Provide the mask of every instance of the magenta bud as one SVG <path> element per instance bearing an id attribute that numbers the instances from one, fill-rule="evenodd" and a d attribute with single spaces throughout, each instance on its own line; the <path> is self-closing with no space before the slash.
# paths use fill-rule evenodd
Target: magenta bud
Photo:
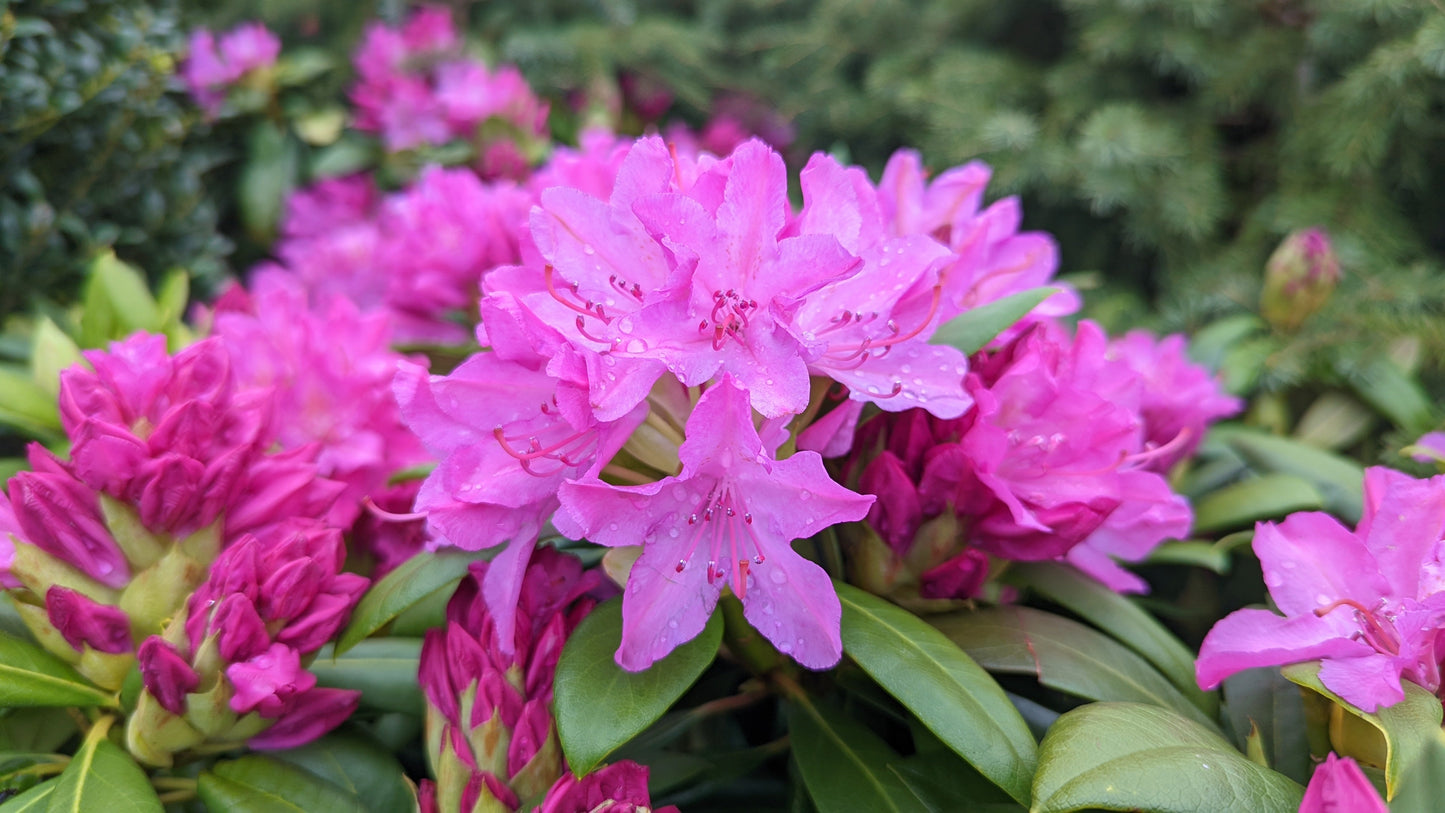
<path id="1" fill-rule="evenodd" d="M 572 813 L 576 811 L 589 811 L 593 813 L 638 813 L 652 809 L 647 785 L 648 771 L 646 767 L 632 761 L 622 761 L 603 767 L 578 780 L 570 771 L 565 771 L 547 792 L 536 813 Z"/>
<path id="2" fill-rule="evenodd" d="M 923 573 L 920 577 L 920 594 L 922 598 L 937 599 L 965 599 L 975 597 L 989 575 L 989 560 L 982 551 L 970 548 L 959 555 Z"/>
<path id="3" fill-rule="evenodd" d="M 137 507 L 142 524 L 147 528 L 175 533 L 194 530 L 206 523 L 198 521 L 198 515 L 206 512 L 203 503 L 211 498 L 201 490 L 204 466 L 193 458 L 167 452 L 145 462 L 139 470 L 134 485 L 141 485 Z"/>
<path id="4" fill-rule="evenodd" d="M 212 614 L 209 627 L 217 636 L 217 642 L 220 655 L 228 664 L 248 661 L 266 652 L 271 642 L 264 622 L 249 599 L 242 594 L 232 594 L 223 598 Z"/>
<path id="5" fill-rule="evenodd" d="M 250 747 L 261 750 L 282 750 L 301 746 L 326 734 L 342 723 L 355 711 L 360 698 L 360 691 L 327 688 L 311 688 L 292 697 L 289 709 L 267 730 L 247 742 Z"/>
<path id="6" fill-rule="evenodd" d="M 199 683 L 199 675 L 168 643 L 158 636 L 152 635 L 143 642 L 137 654 L 138 665 L 145 688 L 165 710 L 178 716 L 186 713 L 186 696 L 194 691 Z"/>
<path id="7" fill-rule="evenodd" d="M 24 540 L 109 587 L 121 588 L 129 581 L 129 568 L 123 554 L 104 524 L 95 493 L 68 473 L 58 461 L 36 443 L 31 448 L 30 460 L 34 471 L 16 473 L 9 482 L 10 500 Z"/>
<path id="8" fill-rule="evenodd" d="M 316 676 L 301 667 L 299 653 L 281 644 L 274 644 L 265 652 L 246 661 L 234 663 L 226 668 L 226 676 L 235 690 L 229 702 L 232 710 L 241 715 L 256 710 L 262 717 L 278 718 L 292 707 L 295 697 L 313 688 L 316 682 Z"/>
<path id="9" fill-rule="evenodd" d="M 268 575 L 261 587 L 260 610 L 269 619 L 276 621 L 287 621 L 301 614 L 321 590 L 328 574 L 324 572 L 322 566 L 308 557 L 286 561 Z"/>
<path id="10" fill-rule="evenodd" d="M 122 498 L 128 483 L 136 477 L 141 467 L 150 456 L 148 446 L 122 425 L 85 418 L 72 433 L 71 461 L 77 478 L 92 488 Z"/>
<path id="11" fill-rule="evenodd" d="M 288 645 L 303 653 L 313 652 L 332 639 L 345 623 L 352 610 L 369 583 L 366 578 L 355 574 L 340 574 L 333 578 L 327 592 L 315 596 L 303 615 L 287 624 L 275 637 L 277 641 Z"/>
<path id="12" fill-rule="evenodd" d="M 536 756 L 546 742 L 551 730 L 552 721 L 549 707 L 550 698 L 534 698 L 527 701 L 523 707 L 513 730 L 507 753 L 507 776 L 515 776 Z"/>
<path id="13" fill-rule="evenodd" d="M 1308 784 L 1299 809 L 1300 813 L 1330 813 L 1334 811 L 1349 811 L 1353 813 L 1388 813 L 1389 809 L 1353 758 L 1338 758 L 1334 753 L 1330 753 L 1325 761 L 1316 768 Z"/>
<path id="14" fill-rule="evenodd" d="M 100 604 L 72 590 L 58 586 L 51 586 L 44 597 L 49 621 L 73 648 L 81 652 L 85 644 L 97 651 L 109 654 L 121 654 L 133 651 L 128 615 L 115 606 Z"/>
<path id="15" fill-rule="evenodd" d="M 860 477 L 859 491 L 876 495 L 877 499 L 870 508 L 867 521 L 896 554 L 903 555 L 910 549 L 923 517 L 918 489 L 905 470 L 902 462 L 892 452 L 884 451 L 866 465 Z"/>

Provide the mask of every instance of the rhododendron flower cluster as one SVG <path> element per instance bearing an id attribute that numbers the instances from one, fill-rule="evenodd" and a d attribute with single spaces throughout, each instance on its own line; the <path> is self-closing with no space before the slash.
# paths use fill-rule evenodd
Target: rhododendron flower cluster
<path id="1" fill-rule="evenodd" d="M 127 725 L 127 745 L 138 758 L 156 765 L 169 765 L 174 753 L 208 742 L 247 742 L 253 748 L 284 749 L 304 744 L 330 731 L 353 712 L 361 694 L 355 691 L 316 687 L 317 678 L 301 664 L 337 633 L 370 581 L 363 576 L 339 572 L 347 554 L 339 531 L 312 520 L 297 519 L 256 536 L 246 534 L 223 550 L 212 566 L 209 578 L 190 596 L 185 609 L 162 633 L 148 636 L 137 651 L 144 690 Z"/>
<path id="2" fill-rule="evenodd" d="M 1253 541 L 1271 597 L 1283 616 L 1264 609 L 1240 609 L 1216 623 L 1204 640 L 1196 666 L 1199 683 L 1209 689 L 1240 669 L 1321 660 L 1319 679 L 1330 690 L 1366 712 L 1404 700 L 1403 680 L 1439 694 L 1441 687 L 1441 634 L 1445 627 L 1445 540 L 1445 475 L 1421 480 L 1378 466 L 1366 471 L 1364 513 L 1354 532 L 1329 515 L 1317 512 L 1295 513 L 1281 523 L 1259 523 Z"/>
<path id="3" fill-rule="evenodd" d="M 522 178 L 532 163 L 531 153 L 547 139 L 547 106 L 534 95 L 515 66 L 503 66 L 493 70 L 481 62 L 465 56 L 448 8 L 426 5 L 416 10 L 399 31 L 376 22 L 369 26 L 354 61 L 359 80 L 351 92 L 358 130 L 379 133 L 388 150 L 397 151 L 459 139 L 475 142 L 478 151 L 477 168 L 485 178 Z"/>
<path id="4" fill-rule="evenodd" d="M 620 809 L 647 810 L 646 768 L 624 761 L 604 768 L 579 781 L 565 767 L 551 713 L 554 671 L 566 639 L 597 602 L 591 595 L 600 587 L 599 572 L 583 570 L 579 560 L 550 548 L 540 548 L 524 570 L 515 623 L 506 631 L 499 626 L 480 593 L 489 563 L 475 562 L 448 604 L 445 627 L 427 631 L 420 662 L 420 680 L 427 699 L 427 752 L 436 781 L 422 783 L 422 811 L 520 810 L 524 800 L 541 799 L 541 810 L 596 810 L 610 799 Z"/>
<path id="5" fill-rule="evenodd" d="M 1097 325 L 1082 321 L 1074 335 L 1046 320 L 994 351 L 977 355 L 966 383 L 976 408 L 962 418 L 943 420 L 916 413 L 877 418 L 864 426 L 859 441 L 860 486 L 879 497 L 869 515 L 870 524 L 896 556 L 916 559 L 919 595 L 924 598 L 968 598 L 975 594 L 987 574 L 986 555 L 1027 562 L 1059 557 L 1116 590 L 1140 592 L 1148 586 L 1114 562 L 1141 560 L 1164 539 L 1186 536 L 1192 519 L 1187 502 L 1171 490 L 1162 473 L 1198 441 L 1206 424 L 1240 408 L 1202 370 L 1181 359 L 1176 338 L 1156 343 L 1145 334 L 1132 334 L 1111 344 Z M 913 554 L 924 539 L 943 542 Z"/>
<path id="6" fill-rule="evenodd" d="M 98 686 L 117 691 L 138 659 L 142 675 L 168 715 L 188 714 L 184 725 L 133 716 L 130 725 L 133 754 L 154 764 L 169 764 L 171 752 L 216 739 L 241 742 L 277 726 L 257 743 L 301 743 L 339 723 L 355 704 L 315 693 L 300 716 L 290 716 L 296 704 L 254 695 L 265 684 L 282 693 L 304 693 L 315 680 L 298 663 L 334 634 L 369 581 L 362 576 L 336 574 L 346 554 L 338 531 L 323 524 L 347 485 L 321 476 L 316 442 L 277 448 L 276 386 L 239 382 L 236 353 L 221 337 L 205 339 L 172 356 L 163 337 L 139 333 L 105 351 L 86 351 L 85 363 L 60 374 L 61 419 L 72 445 L 68 461 L 35 444 L 29 449 L 31 470 L 17 473 L 7 485 L 5 582 L 18 612 L 39 642 Z M 239 602 L 249 602 L 250 615 L 225 615 L 239 625 L 217 653 L 201 645 L 213 605 L 240 611 Z M 258 658 L 279 664 L 269 678 L 241 672 L 222 682 L 219 671 L 232 664 L 261 668 Z M 189 616 L 206 615 L 187 642 L 179 635 Z M 215 714 L 230 698 L 254 697 L 256 703 L 232 704 L 230 717 Z M 206 694 L 190 716 L 187 695 Z M 243 724 L 236 718 L 259 708 L 259 718 Z M 165 651 L 157 650 L 158 635 L 167 635 Z M 325 726 L 314 722 L 329 707 Z"/>
<path id="7" fill-rule="evenodd" d="M 620 161 L 610 190 L 554 187 L 542 190 L 530 219 L 528 262 L 484 275 L 478 339 L 490 349 L 443 377 L 404 364 L 395 386 L 405 419 L 442 463 L 424 484 L 417 503 L 442 542 L 477 550 L 505 543 L 482 587 L 500 628 L 507 629 L 528 554 L 545 525 L 607 545 L 644 545 L 624 596 L 625 633 L 617 662 L 640 670 L 699 632 L 723 588 L 742 598 L 748 618 L 775 645 L 812 669 L 829 667 L 839 659 L 838 600 L 820 567 L 792 553 L 790 542 L 866 514 L 870 500 L 832 482 L 816 450 L 846 450 L 864 404 L 894 413 L 918 408 L 947 421 L 966 415 L 977 397 L 964 387 L 969 361 L 955 348 L 927 343 L 940 322 L 985 298 L 1032 286 L 1053 272 L 1054 251 L 1045 237 L 1017 233 L 1016 207 L 983 211 L 957 201 L 948 224 L 969 254 L 963 256 L 933 233 L 896 228 L 883 215 L 926 193 L 920 189 L 887 197 L 860 171 L 818 154 L 801 173 L 803 206 L 791 209 L 783 160 L 763 143 L 750 140 L 726 157 L 682 154 L 656 138 L 643 138 Z M 831 381 L 849 401 L 814 427 Z M 615 153 L 600 142 L 590 149 L 606 167 Z"/>
<path id="8" fill-rule="evenodd" d="M 227 88 L 242 80 L 248 73 L 268 68 L 274 64 L 280 51 L 281 44 L 278 38 L 259 22 L 241 24 L 218 38 L 209 30 L 197 29 L 190 37 L 186 57 L 178 72 L 197 104 L 210 116 L 218 115 L 224 102 Z"/>

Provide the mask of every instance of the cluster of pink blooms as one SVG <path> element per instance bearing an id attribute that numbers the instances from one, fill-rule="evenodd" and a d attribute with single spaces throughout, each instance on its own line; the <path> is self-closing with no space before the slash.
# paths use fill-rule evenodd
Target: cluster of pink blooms
<path id="1" fill-rule="evenodd" d="M 60 408 L 71 451 L 66 461 L 33 444 L 29 470 L 9 480 L 3 576 L 22 617 L 41 643 L 99 685 L 116 689 L 137 658 L 154 715 L 183 718 L 169 725 L 138 713 L 126 734 L 135 754 L 154 764 L 169 764 L 173 752 L 211 740 L 282 748 L 313 738 L 338 724 L 354 708 L 356 693 L 314 689 L 315 678 L 298 665 L 336 632 L 369 582 L 365 577 L 338 573 L 346 552 L 335 522 L 356 516 L 336 508 L 349 484 L 324 477 L 325 442 L 287 441 L 294 416 L 276 411 L 278 386 L 247 379 L 241 358 L 260 349 L 213 336 L 170 356 L 163 337 L 138 334 L 103 351 L 86 351 L 86 363 L 61 374 Z"/>
<path id="2" fill-rule="evenodd" d="M 227 89 L 239 82 L 249 73 L 267 68 L 275 63 L 281 47 L 280 40 L 260 23 L 245 23 L 220 36 L 219 40 L 209 30 L 197 29 L 190 37 L 187 56 L 180 68 L 179 74 L 196 103 L 211 117 L 218 115 L 224 102 Z"/>
<path id="3" fill-rule="evenodd" d="M 524 800 L 538 799 L 542 813 L 584 811 L 644 812 L 650 808 L 646 767 L 625 761 L 609 765 L 578 781 L 565 766 L 550 709 L 556 665 L 566 639 L 594 605 L 601 579 L 598 571 L 584 571 L 576 558 L 542 547 L 525 570 L 514 624 L 504 647 L 500 630 L 479 591 L 489 564 L 475 563 L 448 605 L 445 627 L 428 631 L 421 654 L 420 680 L 427 699 L 427 746 L 436 782 L 424 781 L 421 788 L 422 811 L 494 809 L 518 810 Z"/>
<path id="4" fill-rule="evenodd" d="M 477 169 L 486 178 L 522 178 L 532 162 L 520 144 L 547 142 L 547 105 L 536 98 L 516 67 L 505 66 L 492 70 L 480 61 L 466 57 L 448 9 L 426 5 L 416 10 L 399 30 L 377 23 L 370 25 L 353 62 L 359 79 L 351 92 L 358 129 L 379 134 L 388 150 L 397 151 L 459 139 L 475 142 L 478 149 Z"/>
<path id="5" fill-rule="evenodd" d="M 918 591 L 923 598 L 971 598 L 988 576 L 989 556 L 1022 562 L 1060 558 L 1119 592 L 1143 592 L 1148 585 L 1116 563 L 1142 561 L 1162 540 L 1187 536 L 1193 518 L 1186 500 L 1172 491 L 1164 475 L 1196 448 L 1208 423 L 1239 410 L 1239 400 L 1222 394 L 1209 374 L 1183 358 L 1180 336 L 1159 341 L 1140 331 L 1111 342 L 1095 324 L 1082 321 L 1073 335 L 1054 322 L 1040 321 L 1002 346 L 978 355 L 964 385 L 976 404 L 964 417 L 945 420 L 916 411 L 878 417 L 860 429 L 855 461 L 863 461 L 859 485 L 879 497 L 869 514 L 869 524 L 899 557 L 908 557 L 920 539 L 919 529 L 942 515 L 958 520 L 944 526 L 969 544 L 920 574 Z"/>
<path id="6" fill-rule="evenodd" d="M 749 140 L 725 157 L 688 152 L 649 136 L 625 149 L 600 139 L 567 166 L 586 186 L 556 185 L 541 191 L 521 241 L 523 261 L 483 275 L 478 340 L 486 349 L 443 377 L 404 363 L 394 385 L 404 418 L 440 462 L 417 498 L 439 543 L 479 550 L 504 544 L 481 586 L 500 629 L 509 630 L 525 566 L 544 528 L 609 546 L 643 545 L 624 592 L 624 633 L 617 659 L 626 669 L 643 669 L 700 631 L 724 587 L 741 599 L 747 619 L 780 650 L 810 668 L 828 668 L 841 657 L 838 600 L 823 569 L 794 552 L 791 542 L 872 513 L 904 545 L 915 519 L 899 518 L 892 484 L 859 494 L 832 480 L 822 460 L 850 453 L 865 406 L 888 414 L 867 429 L 875 439 L 893 424 L 937 427 L 926 510 L 967 513 L 974 548 L 1025 560 L 1065 557 L 1122 590 L 1143 588 L 1112 559 L 1136 560 L 1164 538 L 1186 534 L 1190 512 L 1159 473 L 1193 449 L 1208 422 L 1239 408 L 1205 372 L 1183 360 L 1180 340 L 1133 335 L 1111 344 L 1090 324 L 1074 338 L 1045 319 L 1076 308 L 1077 296 L 1063 288 L 971 366 L 960 350 L 927 342 L 941 324 L 973 307 L 1050 282 L 1057 252 L 1046 235 L 1020 232 L 1016 200 L 981 206 L 988 169 L 971 163 L 928 181 L 915 153 L 898 152 L 875 187 L 863 171 L 816 154 L 801 174 L 802 207 L 791 208 L 783 160 L 763 143 Z M 922 446 L 902 480 L 919 500 Z"/>

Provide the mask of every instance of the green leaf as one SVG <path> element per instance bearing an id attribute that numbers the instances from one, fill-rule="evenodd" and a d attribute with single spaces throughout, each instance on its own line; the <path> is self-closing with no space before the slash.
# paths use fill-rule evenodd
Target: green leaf
<path id="1" fill-rule="evenodd" d="M 994 679 L 943 634 L 904 609 L 847 584 L 836 583 L 842 607 L 842 638 L 844 651 L 881 686 L 910 710 L 938 737 L 1012 797 L 1027 805 L 1029 777 L 1033 774 L 1037 746 L 1024 721 Z"/>
<path id="2" fill-rule="evenodd" d="M 1232 564 L 1227 550 L 1222 549 L 1211 542 L 1200 540 L 1165 541 L 1154 549 L 1145 560 L 1146 565 L 1183 565 L 1203 568 L 1222 575 L 1228 573 Z"/>
<path id="3" fill-rule="evenodd" d="M 1363 506 L 1362 487 L 1364 470 L 1357 462 L 1294 440 L 1235 426 L 1217 427 L 1212 430 L 1254 468 L 1259 471 L 1292 474 L 1311 482 L 1323 497 L 1325 509 L 1350 522 L 1357 522 L 1361 515 Z"/>
<path id="4" fill-rule="evenodd" d="M 61 426 L 56 397 L 35 381 L 31 373 L 17 366 L 0 364 L 0 422 L 20 430 L 30 435 L 48 439 L 59 436 Z"/>
<path id="5" fill-rule="evenodd" d="M 986 669 L 995 672 L 1035 675 L 1043 686 L 1093 700 L 1130 701 L 1154 704 L 1171 710 L 1205 726 L 1213 726 L 1212 718 L 1204 713 L 1149 663 L 1115 640 L 1087 626 L 1053 614 L 1026 607 L 1002 606 L 930 618 L 931 622 Z"/>
<path id="6" fill-rule="evenodd" d="M 65 708 L 55 707 L 36 708 L 11 708 L 0 711 L 0 752 L 55 752 L 77 732 L 75 720 Z"/>
<path id="7" fill-rule="evenodd" d="M 466 573 L 471 563 L 489 557 L 490 553 L 478 553 L 459 551 L 436 552 L 415 555 L 372 585 L 356 606 L 348 626 L 336 643 L 335 653 L 344 653 L 388 623 L 405 610 L 439 590 L 452 590 Z"/>
<path id="8" fill-rule="evenodd" d="M 1352 386 L 1359 397 L 1410 435 L 1417 436 L 1434 428 L 1435 421 L 1432 402 L 1421 387 L 1420 383 L 1387 358 L 1377 358 L 1350 377 Z"/>
<path id="9" fill-rule="evenodd" d="M 113 695 L 90 684 L 69 666 L 38 646 L 0 632 L 0 707 L 114 706 L 116 701 Z"/>
<path id="10" fill-rule="evenodd" d="M 1442 799 L 1445 799 L 1445 732 L 1437 730 L 1427 743 L 1417 760 L 1406 767 L 1397 793 L 1390 803 L 1391 813 L 1438 813 Z"/>
<path id="11" fill-rule="evenodd" d="M 84 297 L 84 309 L 80 323 L 80 346 L 95 348 L 139 330 L 152 329 L 159 322 L 157 304 L 148 287 L 144 276 L 136 269 L 121 261 L 110 250 L 95 256 L 91 264 Z"/>
<path id="12" fill-rule="evenodd" d="M 1145 810 L 1155 813 L 1295 813 L 1303 796 L 1303 788 L 1283 775 L 1250 762 L 1219 735 L 1193 721 L 1157 706 L 1131 703 L 1093 703 L 1068 712 L 1055 723 L 1040 746 L 1039 769 L 1033 783 L 1034 813 L 1062 813 L 1084 809 Z"/>
<path id="13" fill-rule="evenodd" d="M 213 811 L 226 811 L 230 813 L 312 813 L 319 811 L 342 813 L 349 811 L 364 813 L 367 809 L 355 794 L 300 767 L 269 756 L 249 755 L 235 760 L 219 762 L 200 774 L 197 788 L 200 799 Z"/>
<path id="14" fill-rule="evenodd" d="M 653 723 L 692 685 L 714 659 L 724 630 L 720 613 L 713 613 L 703 632 L 642 672 L 627 672 L 615 663 L 614 654 L 620 644 L 622 628 L 621 598 L 598 605 L 572 633 L 559 658 L 554 687 L 556 723 L 563 751 L 574 773 L 585 776 L 622 745 Z"/>
<path id="15" fill-rule="evenodd" d="M 340 656 L 334 656 L 332 647 L 323 647 L 308 669 L 317 676 L 318 686 L 358 690 L 362 692 L 360 706 L 373 710 L 402 712 L 419 716 L 424 713 L 425 703 L 417 677 L 421 640 L 416 638 L 387 638 L 365 639 Z"/>
<path id="16" fill-rule="evenodd" d="M 1291 512 L 1320 509 L 1323 505 L 1323 496 L 1307 479 L 1290 474 L 1274 473 L 1246 479 L 1208 494 L 1195 503 L 1194 533 L 1207 534 L 1253 526 L 1256 521 L 1282 518 Z"/>
<path id="17" fill-rule="evenodd" d="M 1442 704 L 1431 692 L 1409 681 L 1402 681 L 1406 698 L 1400 702 L 1368 714 L 1345 701 L 1323 685 L 1318 676 L 1320 661 L 1288 665 L 1281 670 L 1285 678 L 1328 698 L 1348 713 L 1365 721 L 1383 736 L 1387 750 L 1385 773 L 1389 796 L 1393 796 L 1398 789 L 1408 767 L 1417 760 L 1440 730 L 1442 721 Z"/>
<path id="18" fill-rule="evenodd" d="M 160 813 L 163 808 L 146 774 L 128 753 L 104 737 L 111 723 L 107 719 L 93 727 L 67 767 L 60 775 L 48 802 L 47 813 L 85 813 L 102 810 L 112 813 Z"/>
<path id="19" fill-rule="evenodd" d="M 1145 658 L 1206 715 L 1213 718 L 1218 709 L 1218 698 L 1214 693 L 1201 691 L 1195 677 L 1194 654 L 1156 619 L 1128 598 L 1115 592 L 1071 567 L 1047 562 L 1017 564 L 1009 573 L 1014 583 L 1027 585 L 1090 623 Z"/>
<path id="20" fill-rule="evenodd" d="M 341 730 L 301 747 L 271 754 L 275 758 L 299 767 L 348 791 L 363 803 L 366 809 L 375 813 L 386 813 L 415 809 L 417 802 L 400 764 L 390 752 L 357 730 Z"/>
<path id="21" fill-rule="evenodd" d="M 788 702 L 788 724 L 793 756 L 819 813 L 839 811 L 886 811 L 890 813 L 904 813 L 929 809 L 909 788 L 894 768 L 904 759 L 864 725 L 824 705 L 816 705 L 805 695 L 798 694 Z"/>
<path id="22" fill-rule="evenodd" d="M 157 320 L 152 329 L 161 332 L 181 321 L 185 315 L 185 310 L 189 300 L 189 293 L 190 276 L 182 269 L 177 269 L 168 273 L 162 280 L 157 296 Z"/>
<path id="23" fill-rule="evenodd" d="M 58 777 L 34 786 L 20 794 L 5 801 L 0 806 L 0 813 L 42 813 L 47 810 L 50 798 L 57 786 L 59 781 Z"/>
<path id="24" fill-rule="evenodd" d="M 1188 343 L 1188 355 L 1196 362 L 1212 370 L 1217 369 L 1222 365 L 1229 350 L 1233 345 L 1266 328 L 1265 322 L 1253 314 L 1239 314 L 1218 320 L 1195 332 Z"/>
<path id="25" fill-rule="evenodd" d="M 69 367 L 84 362 L 80 350 L 72 338 L 63 331 L 50 318 L 42 316 L 37 320 L 32 341 L 31 368 L 33 381 L 53 399 L 58 397 L 60 372 Z"/>
<path id="26" fill-rule="evenodd" d="M 1237 747 L 1244 748 L 1247 744 L 1246 739 L 1252 727 L 1258 732 L 1269 766 L 1298 782 L 1307 782 L 1312 768 L 1303 700 L 1299 688 L 1281 676 L 1277 668 L 1244 669 L 1223 682 L 1224 715 L 1233 731 Z"/>
<path id="27" fill-rule="evenodd" d="M 979 307 L 969 309 L 940 326 L 929 341 L 933 344 L 953 346 L 967 355 L 976 353 L 1006 329 L 1017 322 L 1048 297 L 1058 292 L 1057 288 L 1044 287 L 1019 292 Z"/>
<path id="28" fill-rule="evenodd" d="M 247 159 L 238 184 L 239 208 L 242 221 L 249 236 L 259 242 L 268 244 L 274 236 L 286 197 L 296 185 L 300 158 L 299 146 L 287 130 L 263 119 L 255 125 L 249 134 Z"/>

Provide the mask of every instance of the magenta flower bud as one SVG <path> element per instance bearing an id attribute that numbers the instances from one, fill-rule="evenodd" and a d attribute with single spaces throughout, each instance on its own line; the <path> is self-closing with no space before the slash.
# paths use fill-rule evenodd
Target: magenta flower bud
<path id="1" fill-rule="evenodd" d="M 307 558 L 299 558 L 286 562 L 267 576 L 261 586 L 260 609 L 268 618 L 289 620 L 299 615 L 316 596 L 328 575 L 335 575 L 324 573 L 322 564 Z"/>
<path id="2" fill-rule="evenodd" d="M 902 462 L 893 453 L 885 451 L 868 463 L 859 479 L 859 491 L 877 496 L 869 511 L 867 522 L 885 541 L 894 552 L 902 555 L 907 552 L 923 519 L 918 488 L 905 470 Z"/>
<path id="3" fill-rule="evenodd" d="M 109 654 L 121 654 L 131 652 L 134 648 L 130 632 L 129 619 L 125 612 L 114 606 L 99 604 L 80 594 L 61 586 L 51 586 L 44 596 L 49 621 L 75 650 L 82 651 L 84 646 Z"/>
<path id="4" fill-rule="evenodd" d="M 215 609 L 209 624 L 216 635 L 219 652 L 222 658 L 229 663 L 248 661 L 266 652 L 271 643 L 265 624 L 251 600 L 241 594 L 233 593 L 225 597 Z"/>
<path id="5" fill-rule="evenodd" d="M 1298 813 L 1388 813 L 1388 807 L 1355 761 L 1349 757 L 1341 758 L 1330 752 L 1325 762 L 1317 766 L 1308 784 Z"/>
<path id="6" fill-rule="evenodd" d="M 131 480 L 138 476 L 140 468 L 150 456 L 149 447 L 127 428 L 118 424 L 87 419 L 79 423 L 78 428 L 71 433 L 74 439 L 71 449 L 72 467 L 77 478 L 95 490 L 111 494 L 121 494 Z"/>
<path id="7" fill-rule="evenodd" d="M 282 750 L 306 744 L 328 733 L 354 713 L 360 698 L 360 692 L 333 688 L 312 688 L 293 697 L 290 709 L 264 732 L 248 741 L 250 748 L 262 750 Z"/>
<path id="8" fill-rule="evenodd" d="M 989 574 L 988 556 L 978 549 L 969 548 L 957 556 L 921 574 L 919 591 L 922 598 L 937 599 L 968 599 L 976 596 Z"/>
<path id="9" fill-rule="evenodd" d="M 547 792 L 536 813 L 574 813 L 579 810 L 594 813 L 645 813 L 652 810 L 648 786 L 648 767 L 630 761 L 621 761 L 601 768 L 580 779 L 566 771 Z M 658 813 L 678 813 L 675 806 L 658 809 Z"/>
<path id="10" fill-rule="evenodd" d="M 22 531 L 8 500 L 0 496 L 0 589 L 10 589 L 22 586 L 20 581 L 9 572 L 14 560 L 15 552 L 12 536 L 20 536 Z"/>
<path id="11" fill-rule="evenodd" d="M 342 573 L 333 577 L 327 592 L 317 594 L 301 616 L 292 620 L 276 634 L 276 640 L 303 652 L 313 652 L 336 636 L 349 617 L 350 613 L 369 585 L 369 580 L 359 575 Z"/>
<path id="12" fill-rule="evenodd" d="M 220 506 L 201 497 L 204 466 L 194 458 L 167 453 L 145 462 L 132 482 L 140 485 L 138 506 L 141 522 L 148 528 L 176 533 L 190 531 L 208 524 L 219 511 Z"/>
<path id="13" fill-rule="evenodd" d="M 280 644 L 274 644 L 265 652 L 242 662 L 234 663 L 226 668 L 226 676 L 235 689 L 229 704 L 237 714 L 245 714 L 254 710 L 264 717 L 275 718 L 280 716 L 294 705 L 292 701 L 294 697 L 313 688 L 316 682 L 316 676 L 301 667 L 299 654 L 295 650 Z"/>
<path id="14" fill-rule="evenodd" d="M 129 580 L 130 572 L 123 554 L 109 533 L 100 512 L 95 493 L 73 477 L 59 461 L 37 444 L 30 446 L 30 461 L 33 471 L 17 473 L 9 482 L 10 501 L 25 541 L 109 587 L 121 588 Z"/>
<path id="15" fill-rule="evenodd" d="M 199 675 L 168 643 L 158 636 L 152 635 L 141 644 L 137 654 L 138 665 L 145 688 L 169 713 L 182 716 L 186 711 L 186 695 L 194 691 L 199 683 Z"/>
<path id="16" fill-rule="evenodd" d="M 1288 331 L 1294 331 L 1310 316 L 1326 304 L 1341 278 L 1341 269 L 1327 234 L 1317 227 L 1295 231 L 1288 235 L 1268 260 L 1260 302 L 1261 315 L 1275 327 Z"/>
<path id="17" fill-rule="evenodd" d="M 543 747 L 552 731 L 552 720 L 549 708 L 551 698 L 533 698 L 524 705 L 513 728 L 510 742 L 508 746 L 506 763 L 508 776 L 515 776 L 532 761 Z"/>

